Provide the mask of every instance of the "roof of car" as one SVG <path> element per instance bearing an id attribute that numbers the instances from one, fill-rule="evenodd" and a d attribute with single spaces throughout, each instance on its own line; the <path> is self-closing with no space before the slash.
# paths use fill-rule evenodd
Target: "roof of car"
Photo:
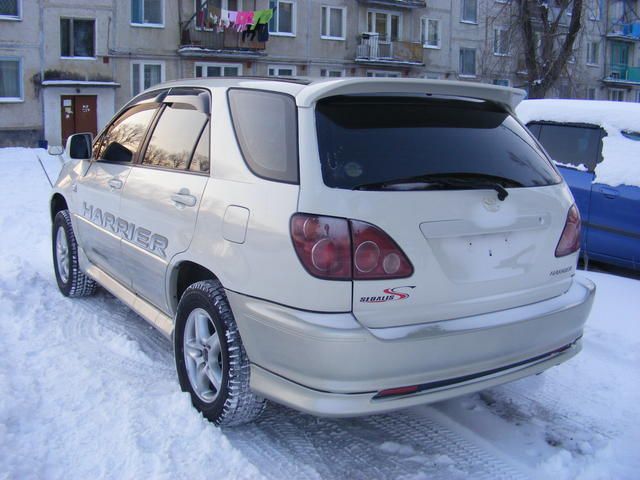
<path id="1" fill-rule="evenodd" d="M 227 88 L 233 87 L 274 91 L 289 94 L 295 97 L 299 107 L 310 107 L 318 100 L 325 97 L 338 95 L 400 93 L 436 95 L 478 99 L 492 101 L 513 110 L 526 94 L 523 90 L 473 82 L 467 82 L 410 78 L 380 78 L 358 77 L 326 78 L 284 77 L 243 77 L 203 78 L 173 81 L 154 86 L 154 90 L 158 88 L 184 86 L 214 88 L 218 87 Z"/>

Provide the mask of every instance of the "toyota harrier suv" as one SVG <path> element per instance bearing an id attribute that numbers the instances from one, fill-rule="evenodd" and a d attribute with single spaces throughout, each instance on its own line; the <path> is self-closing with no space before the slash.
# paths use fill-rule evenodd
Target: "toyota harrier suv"
<path id="1" fill-rule="evenodd" d="M 122 108 L 94 141 L 88 134 L 73 135 L 67 142 L 66 161 L 50 200 L 55 275 L 62 294 L 72 297 L 91 295 L 100 284 L 173 341 L 178 380 L 200 412 L 217 424 L 232 425 L 249 421 L 261 414 L 267 399 L 319 416 L 350 416 L 383 412 L 469 393 L 541 372 L 574 356 L 580 350 L 583 327 L 593 302 L 595 286 L 575 273 L 580 241 L 580 220 L 572 195 L 543 149 L 511 113 L 524 94 L 519 90 L 478 84 L 407 79 L 342 79 L 318 80 L 238 78 L 189 80 L 162 84 L 139 95 Z"/>

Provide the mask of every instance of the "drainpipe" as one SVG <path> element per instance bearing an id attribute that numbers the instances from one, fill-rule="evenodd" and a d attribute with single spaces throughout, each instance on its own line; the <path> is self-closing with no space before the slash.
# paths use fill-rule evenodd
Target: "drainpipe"
<path id="1" fill-rule="evenodd" d="M 40 105 L 42 125 L 42 134 L 43 138 L 40 140 L 46 140 L 46 136 L 45 127 L 46 129 L 45 114 L 44 89 L 42 82 L 44 82 L 45 62 L 45 57 L 44 44 L 45 46 L 44 31 L 43 8 L 42 6 L 43 0 L 38 0 L 38 7 L 39 15 L 38 19 L 39 37 L 40 80 L 41 84 L 39 90 L 38 96 Z"/>

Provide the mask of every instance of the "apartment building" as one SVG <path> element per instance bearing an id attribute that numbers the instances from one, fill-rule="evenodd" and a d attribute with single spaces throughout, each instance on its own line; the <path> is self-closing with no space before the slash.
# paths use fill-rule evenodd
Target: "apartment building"
<path id="1" fill-rule="evenodd" d="M 526 76 L 520 31 L 516 24 L 517 3 L 506 0 L 94 0 L 0 0 L 0 145 L 62 144 L 69 134 L 79 131 L 97 132 L 121 105 L 140 91 L 162 81 L 178 78 L 238 75 L 359 76 L 393 76 L 476 81 L 526 88 Z M 640 101 L 640 23 L 637 0 L 588 0 L 573 56 L 550 96 L 628 101 Z M 268 26 L 244 33 L 227 22 L 230 12 L 268 11 Z M 567 28 L 572 12 L 567 10 L 561 18 L 561 28 Z"/>

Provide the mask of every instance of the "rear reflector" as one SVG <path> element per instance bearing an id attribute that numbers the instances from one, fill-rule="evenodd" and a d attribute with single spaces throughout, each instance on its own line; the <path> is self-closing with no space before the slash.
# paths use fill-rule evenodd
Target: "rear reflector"
<path id="1" fill-rule="evenodd" d="M 375 398 L 380 398 L 400 395 L 404 395 L 417 392 L 419 387 L 418 386 L 411 386 L 401 387 L 384 390 L 378 392 Z"/>

